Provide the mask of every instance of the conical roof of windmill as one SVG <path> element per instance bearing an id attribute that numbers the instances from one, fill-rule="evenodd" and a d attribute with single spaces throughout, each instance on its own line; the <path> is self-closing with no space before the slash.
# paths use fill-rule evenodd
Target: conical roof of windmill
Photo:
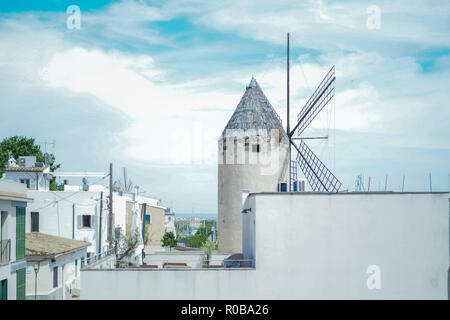
<path id="1" fill-rule="evenodd" d="M 233 114 L 222 133 L 221 138 L 226 138 L 232 136 L 240 136 L 239 132 L 246 135 L 245 131 L 250 130 L 256 130 L 256 134 L 263 135 L 270 135 L 272 129 L 279 129 L 282 136 L 287 138 L 286 132 L 284 131 L 280 118 L 268 100 L 254 77 L 253 76 L 245 92 Z"/>

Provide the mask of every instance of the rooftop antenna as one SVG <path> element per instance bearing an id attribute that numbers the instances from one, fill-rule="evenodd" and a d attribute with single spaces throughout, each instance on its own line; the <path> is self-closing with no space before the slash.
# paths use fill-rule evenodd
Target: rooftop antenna
<path id="1" fill-rule="evenodd" d="M 361 174 L 359 175 L 358 175 L 356 180 L 355 183 L 355 191 L 357 192 L 361 192 L 365 191 L 364 188 L 364 186 L 362 174 Z"/>
<path id="2" fill-rule="evenodd" d="M 430 191 L 431 193 L 432 191 L 432 182 L 431 171 L 429 174 Z"/>
<path id="3" fill-rule="evenodd" d="M 297 169 L 295 161 L 291 161 L 291 143 L 297 151 L 296 161 L 305 175 L 311 188 L 315 192 L 338 192 L 342 184 L 334 175 L 320 160 L 305 143 L 304 140 L 309 139 L 323 139 L 328 137 L 299 137 L 320 112 L 331 100 L 334 96 L 335 72 L 335 65 L 331 68 L 298 115 L 297 118 L 297 123 L 291 131 L 290 126 L 290 97 L 289 92 L 290 88 L 289 67 L 289 33 L 287 33 L 287 123 L 286 130 L 289 140 L 289 176 L 288 191 L 291 191 L 291 186 L 296 175 L 293 169 L 293 164 Z M 298 137 L 293 138 L 296 129 Z M 299 140 L 299 146 L 294 142 L 294 140 Z"/>
<path id="4" fill-rule="evenodd" d="M 53 148 L 54 146 L 55 148 L 56 144 L 55 140 L 53 140 L 50 142 L 45 140 L 37 143 L 45 145 L 44 146 L 44 152 L 47 153 L 47 145 L 52 145 Z"/>

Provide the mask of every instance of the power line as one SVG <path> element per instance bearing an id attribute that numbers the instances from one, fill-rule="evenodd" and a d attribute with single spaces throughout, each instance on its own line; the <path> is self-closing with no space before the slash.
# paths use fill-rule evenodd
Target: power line
<path id="1" fill-rule="evenodd" d="M 72 194 L 68 195 L 67 197 L 61 198 L 58 200 L 53 201 L 48 204 L 44 206 L 33 210 L 38 211 L 39 211 L 48 207 L 52 205 L 56 204 L 61 201 L 63 201 L 81 192 L 83 192 L 82 188 L 81 190 L 77 191 Z M 109 176 L 109 174 L 108 174 L 103 177 L 92 183 L 94 184 L 101 181 L 102 180 Z"/>

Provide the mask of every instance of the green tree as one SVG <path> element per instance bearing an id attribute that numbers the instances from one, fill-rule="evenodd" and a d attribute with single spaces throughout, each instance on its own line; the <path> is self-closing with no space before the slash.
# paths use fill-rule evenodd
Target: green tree
<path id="1" fill-rule="evenodd" d="M 17 161 L 19 156 L 36 156 L 36 162 L 44 162 L 44 155 L 40 148 L 40 146 L 36 144 L 34 138 L 29 138 L 21 136 L 14 136 L 7 138 L 3 139 L 0 143 L 0 178 L 5 171 L 6 166 L 8 161 L 8 154 L 10 151 L 12 155 Z M 52 154 L 50 154 L 53 161 L 50 167 L 50 171 L 54 171 L 60 167 L 60 164 L 55 164 L 55 156 Z"/>
<path id="2" fill-rule="evenodd" d="M 205 264 L 209 266 L 210 262 L 210 259 L 212 255 L 212 252 L 215 248 L 216 250 L 216 244 L 211 242 L 208 240 L 206 241 L 205 241 L 202 248 L 205 254 Z"/>
<path id="3" fill-rule="evenodd" d="M 113 237 L 110 241 L 115 249 L 116 261 L 116 268 L 125 268 L 129 266 L 129 264 L 126 258 L 131 258 L 140 242 L 140 231 L 136 228 L 134 232 L 129 234 L 125 235 L 121 233 L 117 239 Z"/>
<path id="4" fill-rule="evenodd" d="M 175 238 L 175 236 L 173 232 L 166 232 L 161 240 L 163 244 L 163 247 L 168 247 L 173 248 L 177 246 L 177 242 L 178 242 Z"/>

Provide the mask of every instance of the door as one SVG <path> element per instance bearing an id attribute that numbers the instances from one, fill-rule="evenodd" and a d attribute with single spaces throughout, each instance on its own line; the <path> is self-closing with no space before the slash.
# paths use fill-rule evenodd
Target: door
<path id="1" fill-rule="evenodd" d="M 0 300 L 7 300 L 8 298 L 8 294 L 7 296 L 8 290 L 7 281 L 9 280 L 5 279 L 0 281 Z"/>

